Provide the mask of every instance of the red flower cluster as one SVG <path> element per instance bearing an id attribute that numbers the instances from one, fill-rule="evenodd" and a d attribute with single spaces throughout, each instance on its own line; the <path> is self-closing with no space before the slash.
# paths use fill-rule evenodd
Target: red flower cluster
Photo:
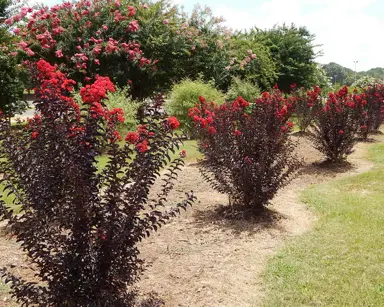
<path id="1" fill-rule="evenodd" d="M 180 153 L 180 157 L 182 158 L 186 158 L 187 156 L 187 152 L 184 148 Z"/>
<path id="2" fill-rule="evenodd" d="M 96 81 L 91 85 L 87 85 L 84 87 L 80 89 L 80 94 L 84 103 L 87 103 L 92 104 L 96 102 L 99 102 L 106 97 L 107 92 L 114 92 L 115 88 L 113 84 L 110 80 L 109 77 L 96 77 Z"/>
<path id="3" fill-rule="evenodd" d="M 167 119 L 167 122 L 170 128 L 173 130 L 177 129 L 180 125 L 180 123 L 177 119 L 176 117 L 172 116 Z"/>
<path id="4" fill-rule="evenodd" d="M 140 125 L 138 128 L 138 132 L 128 132 L 125 138 L 125 141 L 130 144 L 134 144 L 136 149 L 140 152 L 143 153 L 147 151 L 148 149 L 148 145 L 149 145 L 148 141 L 145 137 L 147 136 L 148 132 L 148 131 L 144 125 Z"/>
<path id="5" fill-rule="evenodd" d="M 260 98 L 255 100 L 256 106 L 261 106 L 265 105 L 270 107 L 267 108 L 272 108 L 277 119 L 279 119 L 283 127 L 291 116 L 294 110 L 294 103 L 291 99 L 283 97 L 282 92 L 278 88 L 276 84 L 273 89 L 270 93 L 265 91 Z M 282 129 L 282 131 L 288 131 L 292 127 L 287 126 L 287 127 Z"/>
<path id="6" fill-rule="evenodd" d="M 128 132 L 125 138 L 125 141 L 131 144 L 135 144 L 139 139 L 139 134 L 136 132 Z"/>
<path id="7" fill-rule="evenodd" d="M 143 140 L 143 141 L 137 144 L 136 145 L 137 150 L 141 152 L 142 153 L 146 152 L 148 149 L 148 142 L 147 140 Z"/>

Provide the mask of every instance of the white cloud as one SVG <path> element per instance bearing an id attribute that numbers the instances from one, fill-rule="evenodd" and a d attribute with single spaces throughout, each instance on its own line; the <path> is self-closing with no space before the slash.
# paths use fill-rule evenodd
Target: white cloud
<path id="1" fill-rule="evenodd" d="M 223 16 L 227 21 L 228 26 L 235 29 L 249 28 L 255 25 L 260 28 L 269 28 L 276 24 L 286 22 L 306 26 L 312 33 L 316 34 L 315 44 L 321 44 L 324 55 L 317 60 L 322 63 L 333 61 L 354 69 L 354 60 L 359 60 L 358 70 L 366 70 L 378 66 L 384 66 L 384 60 L 382 56 L 384 49 L 384 42 L 381 38 L 380 30 L 384 28 L 384 20 L 367 14 L 364 10 L 377 1 L 375 0 L 291 0 L 269 0 L 258 6 L 251 6 L 243 10 L 232 7 L 220 5 L 212 7 L 214 14 Z"/>

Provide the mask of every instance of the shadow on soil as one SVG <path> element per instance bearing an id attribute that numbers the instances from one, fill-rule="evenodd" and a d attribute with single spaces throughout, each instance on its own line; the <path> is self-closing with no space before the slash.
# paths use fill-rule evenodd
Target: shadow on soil
<path id="1" fill-rule="evenodd" d="M 298 176 L 307 175 L 313 175 L 325 177 L 333 177 L 339 174 L 347 172 L 356 169 L 355 165 L 347 161 L 344 161 L 339 163 L 335 163 L 328 160 L 324 160 L 326 161 L 317 162 L 309 164 L 304 165 L 298 172 Z"/>
<path id="2" fill-rule="evenodd" d="M 200 210 L 195 212 L 194 216 L 196 223 L 196 227 L 201 228 L 214 225 L 218 226 L 224 230 L 230 230 L 233 234 L 238 235 L 243 233 L 247 233 L 250 235 L 259 232 L 264 229 L 280 229 L 278 221 L 287 217 L 282 214 L 267 208 L 261 212 L 256 213 L 248 210 L 240 210 L 228 205 L 219 205 L 218 207 L 208 210 Z"/>

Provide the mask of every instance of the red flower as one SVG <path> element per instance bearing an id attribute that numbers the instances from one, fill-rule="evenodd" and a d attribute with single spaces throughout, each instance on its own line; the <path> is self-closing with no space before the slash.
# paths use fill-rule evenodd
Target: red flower
<path id="1" fill-rule="evenodd" d="M 145 124 L 142 124 L 138 126 L 138 133 L 143 134 L 147 134 L 148 132 L 147 128 Z"/>
<path id="2" fill-rule="evenodd" d="M 80 94 L 84 103 L 91 103 L 99 102 L 103 99 L 106 98 L 107 91 L 114 92 L 115 90 L 113 83 L 110 81 L 109 77 L 97 77 L 95 82 L 91 85 L 87 85 L 84 87 L 80 89 Z"/>
<path id="3" fill-rule="evenodd" d="M 35 131 L 34 132 L 33 131 L 31 135 L 32 139 L 36 139 L 38 135 L 38 133 L 39 132 Z"/>
<path id="4" fill-rule="evenodd" d="M 137 150 L 138 150 L 142 153 L 146 152 L 148 149 L 148 144 L 147 140 L 143 140 L 142 142 L 137 144 L 136 146 Z"/>
<path id="5" fill-rule="evenodd" d="M 64 56 L 63 55 L 61 48 L 59 51 L 58 49 L 55 53 L 56 57 L 60 58 Z"/>
<path id="6" fill-rule="evenodd" d="M 139 25 L 137 20 L 133 20 L 135 21 L 131 21 L 129 24 L 129 31 L 133 32 L 137 32 L 139 28 Z"/>
<path id="7" fill-rule="evenodd" d="M 343 135 L 344 133 L 344 131 L 343 130 L 339 130 L 338 133 L 339 135 Z"/>
<path id="8" fill-rule="evenodd" d="M 124 111 L 120 108 L 115 108 L 109 111 L 108 112 L 108 117 L 114 120 L 118 121 L 122 123 L 125 121 L 124 116 Z"/>
<path id="9" fill-rule="evenodd" d="M 111 138 L 110 137 L 110 141 L 111 143 L 115 143 L 117 141 L 121 141 L 122 139 L 120 133 L 117 131 L 113 131 L 113 134 Z"/>
<path id="10" fill-rule="evenodd" d="M 176 117 L 172 116 L 169 119 L 168 117 L 168 121 L 167 119 L 169 127 L 173 130 L 177 129 L 180 125 L 180 123 L 177 119 Z"/>
<path id="11" fill-rule="evenodd" d="M 243 133 L 241 131 L 237 130 L 235 130 L 235 136 L 239 136 Z"/>
<path id="12" fill-rule="evenodd" d="M 367 129 L 367 126 L 366 125 L 362 125 L 361 128 L 362 129 Z"/>
<path id="13" fill-rule="evenodd" d="M 288 120 L 287 125 L 290 129 L 291 128 L 295 125 L 291 122 L 289 121 Z"/>
<path id="14" fill-rule="evenodd" d="M 125 138 L 125 141 L 131 144 L 135 144 L 139 139 L 139 134 L 136 132 L 128 132 Z"/>
<path id="15" fill-rule="evenodd" d="M 216 133 L 216 129 L 214 127 L 210 126 L 208 129 L 209 134 L 213 135 L 214 134 Z"/>
<path id="16" fill-rule="evenodd" d="M 184 148 L 180 153 L 180 157 L 182 158 L 186 158 L 187 156 L 187 152 Z"/>
<path id="17" fill-rule="evenodd" d="M 135 15 L 136 13 L 136 8 L 132 6 L 128 6 L 128 17 L 131 17 Z"/>

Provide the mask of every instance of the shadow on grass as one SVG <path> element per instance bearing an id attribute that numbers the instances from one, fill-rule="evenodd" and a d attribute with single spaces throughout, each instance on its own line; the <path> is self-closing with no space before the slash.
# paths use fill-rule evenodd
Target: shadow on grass
<path id="1" fill-rule="evenodd" d="M 219 205 L 218 207 L 208 210 L 199 210 L 194 213 L 194 216 L 197 228 L 203 228 L 214 225 L 218 226 L 224 230 L 229 230 L 234 234 L 239 235 L 243 233 L 247 233 L 250 235 L 259 232 L 264 229 L 280 229 L 278 221 L 287 217 L 280 213 L 267 208 L 260 212 L 256 212 L 252 210 L 245 210 L 243 206 L 239 206 Z"/>

